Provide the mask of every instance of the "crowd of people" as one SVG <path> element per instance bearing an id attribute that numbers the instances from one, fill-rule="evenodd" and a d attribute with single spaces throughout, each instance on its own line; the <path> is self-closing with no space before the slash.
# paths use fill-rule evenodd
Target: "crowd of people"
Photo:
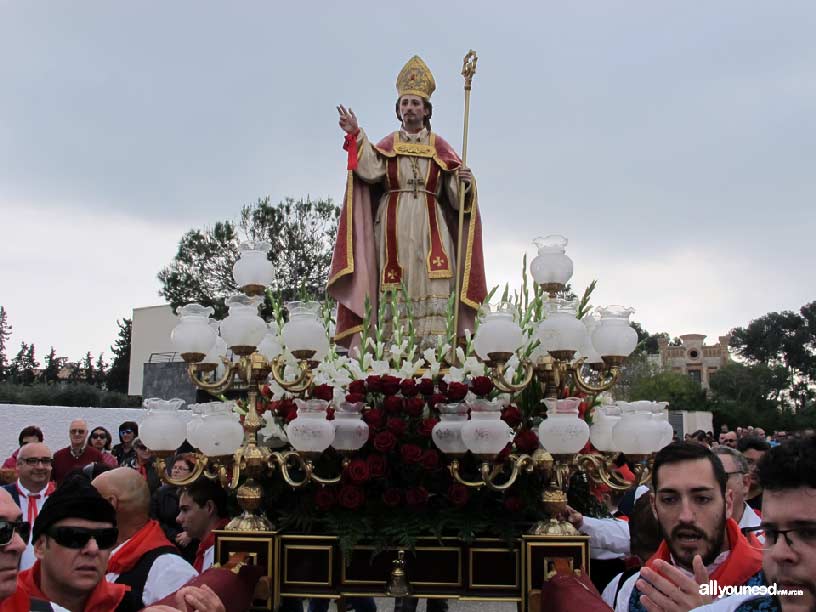
<path id="1" fill-rule="evenodd" d="M 214 564 L 214 530 L 225 527 L 227 513 L 225 491 L 208 479 L 197 480 L 184 489 L 162 483 L 149 450 L 138 440 L 138 424 L 126 421 L 119 428 L 119 443 L 112 447 L 112 434 L 104 427 L 89 428 L 83 419 L 70 422 L 67 446 L 52 453 L 40 429 L 32 425 L 20 431 L 18 447 L 4 463 L 4 470 L 14 469 L 16 479 L 0 488 L 0 612 L 22 612 L 30 610 L 68 610 L 72 612 L 128 612 L 146 609 L 156 612 L 181 611 L 224 612 L 224 602 L 206 583 L 193 583 Z M 177 480 L 190 476 L 194 466 L 184 447 L 169 464 L 169 471 Z"/>

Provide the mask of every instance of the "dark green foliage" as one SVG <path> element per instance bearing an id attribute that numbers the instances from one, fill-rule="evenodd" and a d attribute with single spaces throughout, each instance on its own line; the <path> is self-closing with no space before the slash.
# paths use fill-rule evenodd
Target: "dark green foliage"
<path id="1" fill-rule="evenodd" d="M 126 318 L 121 321 L 117 320 L 117 325 L 119 328 L 118 336 L 114 344 L 111 348 L 114 358 L 110 368 L 107 373 L 106 382 L 107 389 L 114 392 L 124 393 L 128 393 L 129 374 L 131 347 L 132 323 L 131 319 Z"/>
<path id="2" fill-rule="evenodd" d="M 706 410 L 710 409 L 705 390 L 686 375 L 668 371 L 664 371 L 633 382 L 629 395 L 632 401 L 639 400 L 668 401 L 672 410 Z"/>
<path id="3" fill-rule="evenodd" d="M 71 407 L 139 407 L 141 403 L 141 397 L 131 397 L 124 394 L 102 390 L 92 385 L 83 383 L 69 384 L 65 383 L 57 384 L 47 384 L 17 385 L 6 382 L 0 384 L 0 403 L 31 405 L 70 406 Z"/>
<path id="4" fill-rule="evenodd" d="M 8 322 L 8 317 L 7 312 L 3 306 L 0 306 L 0 382 L 6 379 L 8 373 L 7 342 L 11 335 L 12 327 Z"/>

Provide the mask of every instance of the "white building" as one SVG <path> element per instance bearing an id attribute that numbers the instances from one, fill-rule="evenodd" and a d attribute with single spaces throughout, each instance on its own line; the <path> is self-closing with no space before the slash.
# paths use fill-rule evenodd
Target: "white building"
<path id="1" fill-rule="evenodd" d="M 146 363 L 157 360 L 166 361 L 181 361 L 180 357 L 175 353 L 170 339 L 170 334 L 178 319 L 169 305 L 165 305 L 137 308 L 133 309 L 132 323 L 131 352 L 128 395 L 142 395 L 144 367 Z"/>

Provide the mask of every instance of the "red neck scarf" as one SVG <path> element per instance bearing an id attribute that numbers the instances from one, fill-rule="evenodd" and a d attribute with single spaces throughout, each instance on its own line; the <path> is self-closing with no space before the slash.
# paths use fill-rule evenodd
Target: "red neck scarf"
<path id="1" fill-rule="evenodd" d="M 710 575 L 710 579 L 715 580 L 722 586 L 731 585 L 737 586 L 745 584 L 749 578 L 761 570 L 762 564 L 762 551 L 751 547 L 741 532 L 737 523 L 729 517 L 726 522 L 726 533 L 729 543 L 730 553 L 725 561 Z M 654 562 L 659 559 L 671 563 L 670 551 L 664 538 L 655 554 L 647 561 L 646 566 L 655 571 Z"/>
<path id="2" fill-rule="evenodd" d="M 215 544 L 215 535 L 214 531 L 222 529 L 226 526 L 229 521 L 228 517 L 219 520 L 209 532 L 205 538 L 200 542 L 193 565 L 196 570 L 200 573 L 203 571 L 204 556 L 207 550 Z"/>
<path id="3" fill-rule="evenodd" d="M 38 515 L 38 507 L 36 502 L 41 498 L 46 498 L 54 492 L 56 485 L 54 481 L 49 481 L 44 491 L 40 491 L 39 493 L 25 493 L 22 489 L 18 481 L 16 484 L 16 488 L 19 496 L 27 499 L 28 505 L 27 520 L 32 526 Z"/>
<path id="4" fill-rule="evenodd" d="M 131 587 L 125 585 L 110 583 L 103 576 L 86 601 L 83 612 L 110 612 L 116 609 Z M 24 592 L 30 597 L 51 601 L 49 597 L 40 590 L 40 563 L 38 559 L 32 567 L 18 574 L 17 589 Z"/>
<path id="5" fill-rule="evenodd" d="M 30 598 L 25 590 L 18 588 L 13 594 L 0 602 L 0 612 L 30 612 Z"/>
<path id="6" fill-rule="evenodd" d="M 151 519 L 114 553 L 109 557 L 107 572 L 121 574 L 131 569 L 145 553 L 157 548 L 173 545 L 166 537 L 158 522 Z"/>

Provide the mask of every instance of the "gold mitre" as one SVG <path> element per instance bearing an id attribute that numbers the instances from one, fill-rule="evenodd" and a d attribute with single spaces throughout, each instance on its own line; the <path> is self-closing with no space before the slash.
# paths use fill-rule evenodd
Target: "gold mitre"
<path id="1" fill-rule="evenodd" d="M 428 67 L 420 57 L 415 55 L 404 66 L 398 76 L 396 83 L 399 97 L 406 95 L 414 95 L 419 96 L 425 99 L 429 99 L 436 88 L 436 85 L 432 73 Z"/>

